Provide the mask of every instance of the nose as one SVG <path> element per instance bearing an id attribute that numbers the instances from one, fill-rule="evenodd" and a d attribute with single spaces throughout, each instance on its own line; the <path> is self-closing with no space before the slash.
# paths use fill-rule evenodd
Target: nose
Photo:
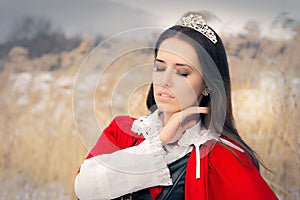
<path id="1" fill-rule="evenodd" d="M 172 82 L 172 69 L 168 68 L 164 71 L 162 78 L 161 77 L 160 83 L 161 85 L 167 87 L 171 87 L 173 83 Z"/>

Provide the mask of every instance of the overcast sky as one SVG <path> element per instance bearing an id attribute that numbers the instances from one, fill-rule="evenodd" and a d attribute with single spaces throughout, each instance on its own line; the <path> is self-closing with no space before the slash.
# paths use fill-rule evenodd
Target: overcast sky
<path id="1" fill-rule="evenodd" d="M 1 27 L 0 38 L 2 42 L 11 29 L 14 23 L 25 16 L 29 16 L 42 17 L 51 20 L 53 26 L 59 28 L 68 34 L 91 34 L 95 35 L 102 34 L 115 34 L 119 32 L 133 28 L 144 27 L 167 27 L 174 24 L 182 14 L 188 11 L 199 11 L 206 10 L 216 15 L 221 21 L 215 21 L 215 29 L 223 31 L 234 32 L 240 31 L 248 20 L 254 20 L 258 22 L 267 31 L 270 24 L 280 12 L 288 12 L 290 17 L 297 20 L 300 19 L 300 0 L 226 0 L 191 0 L 187 1 L 179 0 L 158 1 L 142 0 L 0 0 L 0 23 Z"/>

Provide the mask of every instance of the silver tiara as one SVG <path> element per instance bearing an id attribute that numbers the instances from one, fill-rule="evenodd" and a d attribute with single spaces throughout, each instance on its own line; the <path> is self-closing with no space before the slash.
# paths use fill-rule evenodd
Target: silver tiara
<path id="1" fill-rule="evenodd" d="M 215 33 L 210 29 L 201 15 L 197 15 L 191 14 L 189 16 L 183 17 L 178 21 L 176 25 L 187 27 L 191 28 L 201 33 L 215 44 L 217 41 L 217 39 Z"/>

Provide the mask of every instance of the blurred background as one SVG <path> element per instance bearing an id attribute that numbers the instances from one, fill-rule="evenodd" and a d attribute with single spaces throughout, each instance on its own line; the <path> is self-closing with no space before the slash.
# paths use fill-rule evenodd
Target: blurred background
<path id="1" fill-rule="evenodd" d="M 300 199 L 300 114 L 299 110 L 300 96 L 300 24 L 299 1 L 295 0 L 211 1 L 206 0 L 180 1 L 88 0 L 84 1 L 74 0 L 54 0 L 50 1 L 28 0 L 0 0 L 0 111 L 0 199 L 75 199 L 73 184 L 78 168 L 87 154 L 89 149 L 82 140 L 77 128 L 81 122 L 86 127 L 86 134 L 92 134 L 94 144 L 99 133 L 94 133 L 84 121 L 73 121 L 73 91 L 76 80 L 76 76 L 81 64 L 93 48 L 113 35 L 135 28 L 153 27 L 166 28 L 174 24 L 187 11 L 201 11 L 209 23 L 221 36 L 227 51 L 232 78 L 233 90 L 232 94 L 234 111 L 237 128 L 244 139 L 261 157 L 264 162 L 274 173 L 261 169 L 263 175 L 280 199 Z M 140 50 L 122 56 L 113 62 L 95 90 L 95 114 L 99 123 L 103 126 L 107 125 L 114 115 L 110 107 L 112 98 L 119 99 L 119 103 L 126 100 L 126 106 L 116 106 L 117 113 L 126 112 L 136 117 L 146 113 L 145 96 L 148 86 L 138 87 L 129 99 L 123 92 L 113 94 L 114 86 L 128 69 L 139 64 L 141 59 L 151 64 L 153 56 L 150 50 Z M 124 38 L 124 41 L 116 40 L 105 46 L 104 51 L 107 56 L 129 43 L 148 44 L 155 41 L 155 36 L 144 37 Z M 81 105 L 83 110 L 90 99 L 83 100 Z M 149 76 L 149 72 L 141 72 L 140 77 Z M 108 102 L 104 106 L 98 102 Z M 102 67 L 100 62 L 97 67 Z"/>

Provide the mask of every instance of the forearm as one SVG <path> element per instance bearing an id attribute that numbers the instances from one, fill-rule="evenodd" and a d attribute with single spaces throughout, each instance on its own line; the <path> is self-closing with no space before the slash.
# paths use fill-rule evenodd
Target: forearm
<path id="1" fill-rule="evenodd" d="M 139 145 L 122 150 L 117 151 L 111 154 L 107 154 L 101 155 L 85 160 L 81 167 L 80 173 L 77 176 L 75 182 L 75 192 L 79 199 L 110 199 L 118 197 L 122 195 L 143 189 L 159 185 L 171 185 L 172 183 L 165 158 L 165 152 L 162 147 L 158 135 L 149 140 L 146 140 Z"/>

